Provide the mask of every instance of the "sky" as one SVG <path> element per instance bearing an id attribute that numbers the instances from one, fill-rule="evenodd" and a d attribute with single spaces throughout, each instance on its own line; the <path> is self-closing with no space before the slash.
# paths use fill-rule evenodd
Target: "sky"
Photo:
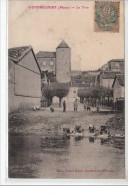
<path id="1" fill-rule="evenodd" d="M 11 1 L 10 0 L 8 10 L 8 39 L 9 48 L 16 47 L 31 45 L 33 47 L 35 54 L 41 51 L 55 51 L 60 42 L 64 39 L 71 49 L 71 68 L 75 70 L 95 70 L 99 68 L 110 60 L 113 59 L 124 59 L 124 33 L 123 2 L 120 3 L 120 28 L 119 33 L 103 32 L 94 32 L 94 2 L 84 1 L 67 1 L 65 2 L 59 1 Z M 85 9 L 72 9 L 68 10 L 64 9 L 59 10 L 57 9 L 51 10 L 35 9 L 31 9 L 28 7 L 33 5 L 35 6 L 39 5 L 50 6 L 81 6 L 89 7 Z"/>

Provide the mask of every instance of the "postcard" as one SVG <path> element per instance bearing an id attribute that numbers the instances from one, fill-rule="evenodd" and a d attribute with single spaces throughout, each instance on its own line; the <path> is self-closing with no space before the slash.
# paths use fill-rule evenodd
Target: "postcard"
<path id="1" fill-rule="evenodd" d="M 83 1 L 79 0 L 53 1 L 25 1 L 9 0 L 8 5 L 8 108 L 8 179 L 15 179 L 79 179 L 85 180 L 92 179 L 126 179 L 125 148 L 125 57 L 124 12 L 125 6 L 124 1 L 103 1 Z"/>

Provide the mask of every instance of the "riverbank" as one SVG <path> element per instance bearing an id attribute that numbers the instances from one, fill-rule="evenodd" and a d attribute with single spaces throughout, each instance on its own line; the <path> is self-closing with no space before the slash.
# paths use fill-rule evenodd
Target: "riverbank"
<path id="1" fill-rule="evenodd" d="M 106 124 L 110 129 L 110 131 L 112 135 L 115 134 L 125 135 L 125 115 L 122 113 L 116 113 L 115 115 L 106 122 Z"/>
<path id="2" fill-rule="evenodd" d="M 12 134 L 41 134 L 45 132 L 43 131 L 54 131 L 59 128 L 63 126 L 73 127 L 76 125 L 81 125 L 85 130 L 88 129 L 89 125 L 91 124 L 95 126 L 97 130 L 99 130 L 101 125 L 105 125 L 109 126 L 111 134 L 119 133 L 124 135 L 125 130 L 124 129 L 124 115 L 122 114 L 115 114 L 114 112 L 101 110 L 100 112 L 95 112 L 97 111 L 93 110 L 89 112 L 85 111 L 81 108 L 79 108 L 78 112 L 74 112 L 73 110 L 68 111 L 65 113 L 63 113 L 61 107 L 60 109 L 56 109 L 55 112 L 51 113 L 49 108 L 48 108 L 37 111 L 29 111 L 9 114 L 9 132 Z"/>

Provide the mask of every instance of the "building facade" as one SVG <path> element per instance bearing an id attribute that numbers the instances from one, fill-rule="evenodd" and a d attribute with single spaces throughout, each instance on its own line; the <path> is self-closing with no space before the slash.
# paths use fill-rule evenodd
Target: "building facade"
<path id="1" fill-rule="evenodd" d="M 124 79 L 124 75 L 117 75 L 114 80 L 113 84 L 112 88 L 113 86 L 113 95 L 114 103 L 118 100 L 116 99 L 123 98 L 125 97 Z"/>
<path id="2" fill-rule="evenodd" d="M 31 46 L 26 46 L 24 47 L 18 47 L 9 49 L 9 74 L 8 72 L 9 78 L 9 85 L 8 83 L 9 89 L 9 112 L 11 112 L 20 109 L 28 109 L 33 107 L 34 106 L 40 106 L 41 94 L 41 71 L 36 58 L 33 50 Z"/>
<path id="3" fill-rule="evenodd" d="M 56 49 L 56 52 L 52 52 L 40 51 L 36 54 L 37 60 L 38 62 L 42 72 L 44 72 L 53 73 L 55 75 L 56 79 L 57 82 L 62 83 L 69 83 L 71 80 L 71 50 L 67 44 L 63 39 Z"/>
<path id="4" fill-rule="evenodd" d="M 45 72 L 43 71 L 53 72 L 51 73 L 55 74 L 55 70 L 56 58 L 56 52 L 39 51 L 36 55 L 37 60 L 39 64 L 41 71 Z"/>
<path id="5" fill-rule="evenodd" d="M 124 73 L 124 59 L 113 59 L 109 61 L 100 68 L 100 71 L 106 71 L 113 72 Z"/>
<path id="6" fill-rule="evenodd" d="M 102 72 L 101 71 L 99 80 L 100 82 L 100 86 L 102 86 L 108 88 L 112 88 L 112 85 L 116 74 L 112 72 Z"/>
<path id="7" fill-rule="evenodd" d="M 112 59 L 112 60 L 108 62 L 108 67 L 109 71 L 116 72 L 124 73 L 124 59 Z"/>

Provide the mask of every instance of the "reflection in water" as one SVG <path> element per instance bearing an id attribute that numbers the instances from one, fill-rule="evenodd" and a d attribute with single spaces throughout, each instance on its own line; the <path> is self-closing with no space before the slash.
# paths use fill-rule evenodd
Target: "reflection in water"
<path id="1" fill-rule="evenodd" d="M 125 143 L 124 138 L 115 138 L 101 139 L 97 139 L 93 137 L 86 138 L 79 136 L 80 137 L 64 136 L 60 135 L 56 132 L 50 136 L 45 136 L 34 135 L 24 136 L 20 135 L 18 136 L 14 136 L 10 135 L 9 140 L 9 177 L 18 178 L 80 178 L 124 178 L 124 147 Z M 79 170 L 83 169 L 90 170 L 112 169 L 115 172 L 108 174 L 110 173 L 64 173 L 65 168 L 67 170 L 71 170 L 75 169 Z M 56 170 L 60 168 L 60 171 Z"/>
<path id="2" fill-rule="evenodd" d="M 41 137 L 41 141 L 40 148 L 45 149 L 45 148 L 50 149 L 55 149 L 60 148 L 58 149 L 65 148 L 67 149 L 69 147 L 70 143 L 70 137 L 64 137 L 63 139 L 63 135 L 61 138 L 44 138 L 46 139 L 42 138 Z"/>
<path id="3" fill-rule="evenodd" d="M 112 146 L 115 148 L 124 149 L 125 147 L 125 141 L 124 137 L 122 138 L 113 137 L 109 138 L 106 139 L 102 138 L 101 139 L 101 145 Z"/>
<path id="4" fill-rule="evenodd" d="M 80 141 L 85 137 L 81 136 L 75 136 L 74 138 L 76 142 L 79 141 Z"/>
<path id="5" fill-rule="evenodd" d="M 115 137 L 113 143 L 114 141 L 113 145 L 115 148 L 124 149 L 125 147 L 125 138 L 119 138 Z"/>
<path id="6" fill-rule="evenodd" d="M 109 138 L 106 139 L 102 138 L 101 139 L 101 145 L 108 144 L 109 144 Z"/>
<path id="7" fill-rule="evenodd" d="M 63 136 L 63 139 L 70 139 L 70 136 Z"/>
<path id="8" fill-rule="evenodd" d="M 89 141 L 90 143 L 94 143 L 94 139 L 95 141 L 94 137 L 89 137 Z"/>

